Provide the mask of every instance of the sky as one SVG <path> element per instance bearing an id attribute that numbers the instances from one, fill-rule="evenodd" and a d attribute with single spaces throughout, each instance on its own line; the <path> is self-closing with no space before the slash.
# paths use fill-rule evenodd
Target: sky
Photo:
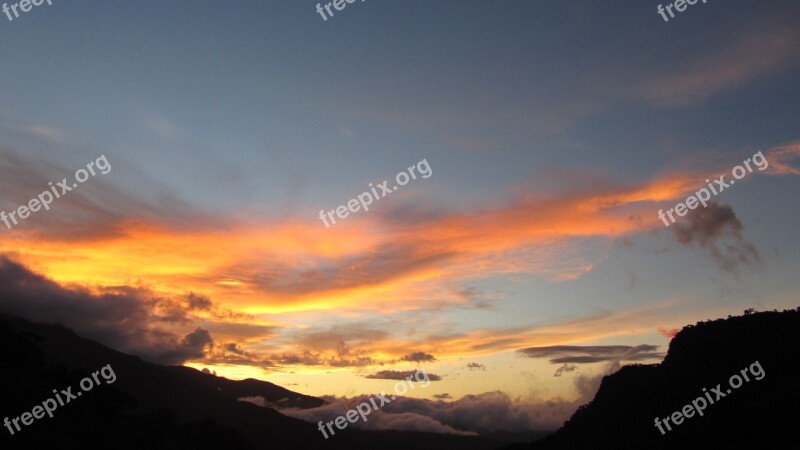
<path id="1" fill-rule="evenodd" d="M 325 20 L 308 1 L 78 2 L 54 0 L 8 21 L 0 14 L 0 209 L 8 214 L 46 191 L 64 195 L 12 226 L 0 225 L 0 312 L 71 326 L 80 334 L 154 362 L 186 365 L 236 379 L 252 377 L 334 401 L 392 389 L 397 378 L 422 367 L 435 381 L 406 395 L 442 409 L 492 404 L 503 410 L 498 425 L 521 429 L 553 428 L 593 395 L 602 376 L 627 363 L 657 363 L 667 351 L 670 337 L 684 325 L 743 312 L 797 307 L 800 151 L 800 5 L 791 0 L 700 2 L 665 23 L 655 1 L 355 2 Z M 753 170 L 667 228 L 657 214 L 683 201 L 749 158 Z M 391 193 L 343 219 L 334 210 L 386 180 Z M 412 167 L 421 175 L 395 190 L 397 174 Z M 92 162 L 94 173 L 78 184 L 71 181 Z M 70 192 L 54 186 L 66 177 Z"/>

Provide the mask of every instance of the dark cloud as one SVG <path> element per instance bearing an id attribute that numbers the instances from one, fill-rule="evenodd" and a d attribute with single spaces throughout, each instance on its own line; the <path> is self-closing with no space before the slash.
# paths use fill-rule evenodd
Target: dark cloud
<path id="1" fill-rule="evenodd" d="M 412 377 L 418 372 L 414 370 L 406 371 L 384 370 L 376 373 L 365 376 L 365 378 L 372 379 L 400 380 L 406 380 L 410 377 L 414 378 Z M 430 381 L 440 381 L 441 377 L 437 375 L 428 373 L 427 375 Z"/>
<path id="2" fill-rule="evenodd" d="M 188 334 L 175 346 L 170 349 L 165 349 L 160 352 L 159 359 L 172 364 L 179 364 L 187 360 L 194 360 L 203 359 L 208 351 L 212 350 L 213 344 L 213 339 L 208 331 L 197 327 L 196 330 Z"/>
<path id="3" fill-rule="evenodd" d="M 228 343 L 223 346 L 223 350 L 239 355 L 246 355 L 249 354 L 242 349 L 241 349 L 238 344 L 234 343 Z"/>
<path id="4" fill-rule="evenodd" d="M 422 352 L 414 352 L 410 354 L 405 355 L 400 358 L 401 361 L 418 362 L 427 362 L 436 361 L 436 359 L 433 355 Z"/>
<path id="5" fill-rule="evenodd" d="M 436 394 L 435 393 L 434 398 L 441 400 L 445 400 L 450 399 L 453 397 L 448 393 L 443 393 L 441 394 Z"/>
<path id="6" fill-rule="evenodd" d="M 616 346 L 563 346 L 533 347 L 517 350 L 520 354 L 533 358 L 548 358 L 551 363 L 558 364 L 578 364 L 604 362 L 637 361 L 652 359 L 661 359 L 664 355 L 656 352 L 658 346 L 650 345 L 626 346 L 618 345 Z"/>
<path id="7" fill-rule="evenodd" d="M 467 364 L 467 368 L 470 370 L 481 370 L 485 371 L 486 370 L 486 366 L 482 364 L 473 362 L 471 362 Z"/>
<path id="8" fill-rule="evenodd" d="M 709 202 L 708 207 L 691 210 L 682 220 L 678 221 L 670 227 L 677 241 L 686 246 L 694 246 L 708 251 L 723 270 L 730 272 L 737 272 L 740 266 L 761 262 L 760 254 L 755 247 L 744 239 L 741 234 L 743 227 L 730 206 L 726 205 L 721 206 L 714 202 Z"/>
<path id="9" fill-rule="evenodd" d="M 211 309 L 212 305 L 211 300 L 206 297 L 201 295 L 197 295 L 193 293 L 191 293 L 186 296 L 186 302 L 188 307 L 192 310 L 196 310 L 207 311 Z"/>
<path id="10" fill-rule="evenodd" d="M 553 376 L 558 377 L 562 376 L 563 373 L 568 373 L 577 370 L 577 366 L 573 364 L 563 364 L 562 366 L 557 369 Z"/>
<path id="11" fill-rule="evenodd" d="M 18 316 L 37 322 L 60 323 L 76 331 L 79 335 L 95 340 L 118 350 L 136 355 L 150 361 L 165 364 L 180 364 L 188 360 L 203 358 L 204 354 L 214 343 L 208 330 L 198 328 L 183 336 L 159 327 L 158 323 L 167 323 L 174 326 L 191 320 L 180 308 L 181 300 L 162 299 L 144 290 L 129 287 L 105 288 L 98 295 L 81 288 L 65 288 L 33 272 L 4 256 L 0 256 L 0 312 Z"/>
<path id="12" fill-rule="evenodd" d="M 197 352 L 199 352 L 200 358 L 204 353 L 204 349 L 207 347 L 213 346 L 213 340 L 208 331 L 198 327 L 195 331 L 186 335 L 181 344 L 188 349 L 192 349 Z"/>

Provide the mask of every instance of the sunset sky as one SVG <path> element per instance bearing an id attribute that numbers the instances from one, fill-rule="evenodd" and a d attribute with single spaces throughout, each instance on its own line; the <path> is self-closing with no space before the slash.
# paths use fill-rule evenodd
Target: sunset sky
<path id="1" fill-rule="evenodd" d="M 598 377 L 626 363 L 658 363 L 676 329 L 696 321 L 736 314 L 747 308 L 778 309 L 798 306 L 800 159 L 800 5 L 795 1 L 714 1 L 694 6 L 667 24 L 656 13 L 657 2 L 523 1 L 356 2 L 324 22 L 308 1 L 74 2 L 56 0 L 11 22 L 0 20 L 0 209 L 9 213 L 104 154 L 111 167 L 11 229 L 0 223 L 0 312 L 67 325 L 82 335 L 155 362 L 207 368 L 230 378 L 256 377 L 308 395 L 353 396 L 392 388 L 391 373 L 420 367 L 442 379 L 409 396 L 455 400 L 498 391 L 521 410 L 556 400 L 562 408 L 532 420 L 557 422 L 593 392 Z M 716 196 L 710 205 L 666 228 L 657 216 L 761 150 L 769 163 Z M 425 158 L 433 172 L 327 229 L 317 217 Z"/>

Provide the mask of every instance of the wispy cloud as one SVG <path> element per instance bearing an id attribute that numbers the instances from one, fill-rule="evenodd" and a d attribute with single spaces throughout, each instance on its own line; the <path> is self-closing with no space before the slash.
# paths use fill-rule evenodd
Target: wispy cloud
<path id="1" fill-rule="evenodd" d="M 796 28 L 780 28 L 735 38 L 724 47 L 711 50 L 705 54 L 693 55 L 690 60 L 672 66 L 671 70 L 658 75 L 634 88 L 637 94 L 657 106 L 668 107 L 684 107 L 702 103 L 714 95 L 736 88 L 759 77 L 777 70 L 792 60 L 800 48 L 800 40 Z"/>
<path id="2" fill-rule="evenodd" d="M 800 159 L 800 140 L 771 150 L 767 155 L 769 165 L 765 172 L 773 175 L 800 175 L 800 169 L 791 165 L 792 160 Z"/>
<path id="3" fill-rule="evenodd" d="M 636 346 L 561 346 L 531 347 L 518 350 L 520 354 L 532 358 L 548 358 L 551 363 L 558 364 L 581 364 L 602 362 L 623 361 L 655 360 L 663 358 L 664 354 L 656 352 L 658 346 L 644 344 Z"/>

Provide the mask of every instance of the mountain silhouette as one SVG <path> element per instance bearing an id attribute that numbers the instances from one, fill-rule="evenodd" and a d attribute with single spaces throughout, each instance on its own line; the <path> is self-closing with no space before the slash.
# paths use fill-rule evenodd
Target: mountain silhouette
<path id="1" fill-rule="evenodd" d="M 683 328 L 671 341 L 667 355 L 662 363 L 654 365 L 629 365 L 604 378 L 594 399 L 582 407 L 556 432 L 534 443 L 508 446 L 506 450 L 655 449 L 800 449 L 800 436 L 797 431 L 800 401 L 797 384 L 797 371 L 800 358 L 800 308 L 795 310 L 754 313 L 750 309 L 742 316 L 702 322 Z M 670 421 L 671 431 L 664 426 L 663 420 L 697 400 L 697 407 L 703 408 L 698 398 L 705 398 L 707 405 L 700 416 L 694 407 L 688 410 L 685 417 L 677 417 L 678 425 Z M 655 423 L 655 417 L 660 418 L 663 435 Z M 713 391 L 719 383 L 721 398 Z M 745 381 L 742 371 L 746 368 L 749 381 Z M 752 373 L 761 374 L 758 381 Z"/>
<path id="2" fill-rule="evenodd" d="M 287 417 L 274 410 L 238 400 L 243 397 L 262 396 L 267 402 L 302 408 L 322 406 L 323 400 L 257 380 L 234 381 L 189 368 L 153 364 L 80 337 L 61 325 L 37 324 L 12 316 L 0 315 L 0 393 L 3 399 L 0 419 L 18 417 L 55 394 L 51 391 L 77 385 L 81 379 L 109 364 L 117 377 L 113 384 L 102 383 L 84 396 L 56 410 L 53 418 L 44 417 L 11 436 L 4 426 L 0 443 L 5 448 L 18 449 L 142 449 L 360 449 L 364 448 L 425 450 L 447 448 L 486 450 L 502 447 L 498 440 L 417 432 L 345 430 L 325 441 L 315 425 Z M 794 429 L 800 396 L 794 383 L 800 337 L 800 309 L 781 312 L 766 312 L 699 323 L 684 328 L 672 340 L 663 363 L 652 365 L 629 365 L 604 378 L 594 400 L 580 408 L 558 431 L 535 442 L 504 447 L 509 450 L 594 449 L 750 448 L 769 449 L 797 448 L 800 441 Z M 666 430 L 663 419 L 713 392 L 719 383 L 723 397 L 705 406 L 702 416 L 695 414 Z M 732 375 L 740 375 L 741 385 L 733 390 L 729 384 Z M 653 419 L 662 420 L 663 435 Z M 741 379 L 742 371 L 747 368 L 748 381 Z"/>
<path id="3" fill-rule="evenodd" d="M 11 449 L 123 449 L 190 450 L 289 449 L 359 449 L 363 448 L 432 450 L 449 447 L 470 450 L 488 450 L 502 447 L 501 441 L 468 436 L 456 436 L 422 432 L 339 430 L 334 438 L 325 440 L 315 425 L 285 416 L 274 410 L 238 400 L 243 397 L 261 396 L 268 402 L 302 408 L 316 407 L 325 404 L 323 400 L 291 391 L 267 382 L 252 379 L 235 381 L 185 367 L 155 365 L 81 337 L 62 325 L 32 323 L 20 318 L 0 314 L 0 395 L 3 400 L 0 419 L 18 417 L 54 395 L 53 389 L 64 389 L 72 385 L 77 392 L 80 380 L 107 365 L 112 367 L 117 380 L 108 385 L 101 377 L 98 387 L 57 409 L 52 419 L 46 415 L 12 435 L 5 427 L 0 428 L 0 447 Z"/>

